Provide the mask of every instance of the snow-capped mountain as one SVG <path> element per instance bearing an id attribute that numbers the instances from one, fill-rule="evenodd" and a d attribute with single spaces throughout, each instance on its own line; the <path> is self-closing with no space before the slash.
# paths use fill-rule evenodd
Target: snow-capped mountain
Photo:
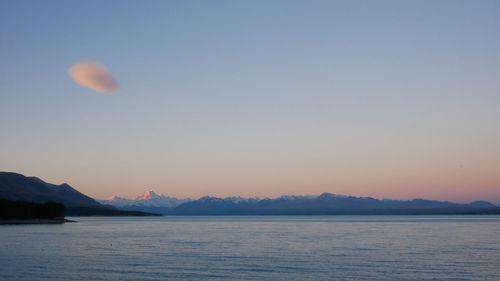
<path id="1" fill-rule="evenodd" d="M 157 194 L 152 190 L 150 190 L 139 196 L 134 199 L 137 200 L 149 200 L 159 198 L 161 198 L 161 196 Z"/>
<path id="2" fill-rule="evenodd" d="M 184 199 L 180 199 L 172 197 L 168 197 L 162 194 L 160 195 L 151 190 L 139 196 L 134 199 L 127 199 L 119 197 L 115 195 L 111 197 L 106 200 L 98 200 L 103 204 L 111 205 L 120 208 L 124 208 L 128 206 L 144 206 L 151 207 L 170 208 L 174 208 L 179 205 L 186 202 L 193 201 L 189 198 Z"/>

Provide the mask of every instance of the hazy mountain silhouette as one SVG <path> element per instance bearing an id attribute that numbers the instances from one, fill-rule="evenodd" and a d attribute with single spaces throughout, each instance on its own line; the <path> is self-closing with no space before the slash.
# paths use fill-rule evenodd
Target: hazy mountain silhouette
<path id="1" fill-rule="evenodd" d="M 200 199 L 182 204 L 164 213 L 174 215 L 319 215 L 352 214 L 433 214 L 493 212 L 500 212 L 500 208 L 490 203 L 483 201 L 478 201 L 468 204 L 462 204 L 430 200 L 417 199 L 405 201 L 399 200 L 390 200 L 386 199 L 382 200 L 366 197 L 341 196 L 328 193 L 324 193 L 317 197 L 307 196 L 284 196 L 274 199 L 251 199 L 236 201 L 232 198 L 204 197 Z"/>
<path id="2" fill-rule="evenodd" d="M 339 195 L 324 193 L 318 196 L 283 196 L 273 199 L 244 198 L 238 197 L 221 198 L 205 196 L 197 200 L 187 199 L 179 199 L 162 195 L 149 191 L 133 200 L 114 197 L 109 200 L 100 201 L 109 204 L 117 204 L 114 206 L 104 205 L 89 197 L 79 192 L 67 184 L 56 185 L 47 183 L 37 177 L 26 177 L 18 173 L 0 172 L 0 197 L 12 201 L 21 201 L 42 203 L 47 202 L 56 202 L 65 205 L 66 215 L 148 215 L 140 212 L 150 212 L 171 215 L 325 215 L 348 214 L 465 214 L 488 213 L 500 213 L 500 208 L 486 201 L 477 201 L 467 204 L 420 199 L 404 200 L 377 199 L 368 197 L 359 197 Z"/>
<path id="3" fill-rule="evenodd" d="M 486 201 L 477 201 L 467 204 L 420 199 L 406 200 L 395 200 L 385 199 L 381 200 L 368 197 L 359 197 L 339 195 L 324 193 L 318 196 L 311 195 L 305 196 L 291 196 L 285 195 L 275 199 L 242 198 L 238 197 L 221 198 L 205 196 L 197 200 L 185 199 L 184 204 L 178 199 L 162 195 L 160 196 L 149 190 L 137 200 L 120 198 L 115 196 L 107 200 L 100 201 L 117 207 L 124 210 L 131 210 L 161 213 L 167 215 L 306 215 L 351 214 L 424 214 L 483 213 L 500 212 L 500 208 Z M 168 205 L 159 198 L 169 198 L 169 200 L 177 200 L 175 205 Z"/>
<path id="4" fill-rule="evenodd" d="M 107 206 L 100 203 L 94 199 L 81 193 L 67 184 L 56 185 L 48 183 L 36 177 L 27 177 L 18 173 L 6 172 L 0 172 L 0 198 L 6 199 L 12 201 L 21 201 L 39 203 L 54 202 L 63 204 L 65 207 L 65 215 L 148 215 L 140 212 L 132 212 L 119 210 L 112 206 Z"/>
<path id="5" fill-rule="evenodd" d="M 56 202 L 64 204 L 66 206 L 93 206 L 97 207 L 102 206 L 99 202 L 79 192 L 67 184 L 56 185 L 47 183 L 40 179 L 35 177 L 26 177 L 20 174 L 7 172 L 0 172 L 0 197 L 10 200 L 19 201 L 17 200 L 32 202 Z"/>

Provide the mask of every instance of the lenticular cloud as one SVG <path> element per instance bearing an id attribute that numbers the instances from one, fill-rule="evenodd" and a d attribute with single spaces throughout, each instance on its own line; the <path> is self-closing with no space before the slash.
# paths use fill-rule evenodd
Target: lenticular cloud
<path id="1" fill-rule="evenodd" d="M 106 67 L 102 64 L 98 62 L 87 61 L 83 61 L 72 66 L 68 71 L 73 80 L 79 84 L 85 87 L 104 93 L 115 93 L 118 89 L 118 83 L 109 72 Z"/>

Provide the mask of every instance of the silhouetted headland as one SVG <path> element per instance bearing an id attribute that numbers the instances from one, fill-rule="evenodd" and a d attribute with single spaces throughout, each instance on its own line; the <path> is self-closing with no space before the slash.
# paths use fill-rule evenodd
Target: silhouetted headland
<path id="1" fill-rule="evenodd" d="M 50 213 L 50 220 L 56 217 L 73 216 L 153 216 L 160 215 L 151 213 L 132 210 L 119 210 L 113 206 L 101 204 L 94 199 L 81 193 L 67 184 L 56 185 L 48 183 L 36 177 L 27 177 L 18 173 L 4 172 L 0 172 L 0 199 L 6 200 L 2 202 L 15 201 L 23 201 L 18 204 L 28 204 L 30 212 L 25 214 L 24 219 L 46 219 L 46 212 L 50 212 L 59 213 L 56 215 Z M 18 208 L 16 212 L 11 209 L 7 209 L 1 212 L 8 216 L 15 216 L 23 212 L 22 208 Z M 12 208 L 11 203 L 4 203 Z"/>

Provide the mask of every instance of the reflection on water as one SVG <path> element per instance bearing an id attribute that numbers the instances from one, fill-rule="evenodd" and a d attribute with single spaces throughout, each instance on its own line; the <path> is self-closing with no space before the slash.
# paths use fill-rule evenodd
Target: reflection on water
<path id="1" fill-rule="evenodd" d="M 500 216 L 308 216 L 304 217 L 172 217 L 72 218 L 80 222 L 60 225 L 0 225 L 0 280 L 127 280 L 192 279 L 302 280 L 352 279 L 359 280 L 413 280 L 417 279 L 480 280 L 500 280 Z"/>

